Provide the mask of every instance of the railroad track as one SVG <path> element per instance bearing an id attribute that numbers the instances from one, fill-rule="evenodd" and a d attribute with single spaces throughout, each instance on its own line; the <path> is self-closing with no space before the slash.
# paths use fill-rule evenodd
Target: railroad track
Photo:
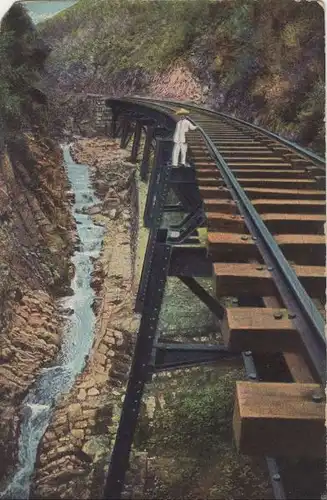
<path id="1" fill-rule="evenodd" d="M 326 282 L 325 265 L 326 245 L 324 231 L 326 217 L 325 166 L 323 159 L 262 129 L 225 115 L 184 103 L 134 98 L 118 101 L 132 121 L 163 115 L 165 127 L 171 130 L 175 112 L 181 105 L 190 111 L 189 117 L 199 128 L 189 134 L 189 156 L 202 202 L 207 227 L 206 248 L 211 265 L 216 301 L 224 307 L 221 329 L 226 349 L 242 354 L 250 381 L 237 383 L 233 426 L 236 443 L 241 453 L 266 456 L 274 479 L 279 482 L 275 461 L 269 458 L 282 456 L 324 458 L 326 448 L 324 420 L 326 371 L 326 344 L 324 331 L 325 297 Z M 273 485 L 276 498 L 286 498 L 284 489 L 275 481 Z M 277 360 L 274 375 L 266 368 Z M 225 297 L 234 299 L 226 302 Z M 283 368 L 278 375 L 282 362 Z"/>

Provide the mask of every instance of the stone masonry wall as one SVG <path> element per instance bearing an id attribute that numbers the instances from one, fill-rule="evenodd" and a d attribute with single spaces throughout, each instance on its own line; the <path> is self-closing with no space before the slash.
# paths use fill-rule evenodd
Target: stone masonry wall
<path id="1" fill-rule="evenodd" d="M 93 125 L 98 134 L 103 135 L 109 135 L 109 126 L 111 118 L 111 110 L 105 104 L 105 100 L 109 97 L 95 94 L 87 94 L 86 99 L 89 104 L 90 116 L 94 117 L 94 121 Z"/>

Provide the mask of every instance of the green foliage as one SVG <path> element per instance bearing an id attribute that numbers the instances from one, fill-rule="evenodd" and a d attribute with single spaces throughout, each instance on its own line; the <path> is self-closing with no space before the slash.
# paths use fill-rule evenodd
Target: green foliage
<path id="1" fill-rule="evenodd" d="M 145 494 L 145 498 L 170 499 L 182 498 L 186 500 L 197 498 L 206 498 L 210 500 L 222 500 L 267 498 L 268 484 L 260 464 L 246 457 L 239 456 L 234 448 L 231 427 L 234 399 L 235 381 L 243 378 L 243 371 L 235 369 L 230 371 L 220 368 L 214 369 L 198 368 L 187 373 L 173 374 L 169 380 L 155 381 L 151 391 L 151 395 L 164 395 L 165 405 L 156 408 L 151 427 L 142 410 L 135 446 L 145 448 L 154 459 L 154 464 L 156 480 L 153 488 Z"/>
<path id="2" fill-rule="evenodd" d="M 158 0 L 149 1 L 139 0 L 82 0 L 41 25 L 41 33 L 45 34 L 54 47 L 52 59 L 56 67 L 67 68 L 71 62 L 79 61 L 94 69 L 99 70 L 99 83 L 104 82 L 110 90 L 110 81 L 139 69 L 144 91 L 154 72 L 163 71 L 177 60 L 181 60 L 201 75 L 201 79 L 209 77 L 219 93 L 224 95 L 224 110 L 236 112 L 245 119 L 258 118 L 262 125 L 301 141 L 304 146 L 316 147 L 322 141 L 302 130 L 308 129 L 306 114 L 311 113 L 313 97 L 309 97 L 312 87 L 324 74 L 324 22 L 323 9 L 314 2 L 295 2 L 291 0 L 258 1 L 254 0 L 232 0 L 228 2 L 213 2 L 209 0 L 186 1 Z M 315 134 L 322 129 L 322 120 L 319 116 Z M 315 105 L 320 107 L 323 103 L 320 93 Z"/>
<path id="3" fill-rule="evenodd" d="M 18 2 L 14 4 L 3 19 L 1 24 L 0 41 L 0 115 L 4 121 L 6 130 L 15 130 L 17 132 L 20 128 L 30 124 L 33 117 L 33 99 L 31 95 L 31 90 L 37 85 L 44 62 L 48 52 L 47 47 L 44 45 L 37 32 L 23 5 Z"/>
<path id="4" fill-rule="evenodd" d="M 73 33 L 69 43 L 60 54 L 60 60 L 83 60 L 91 58 L 95 64 L 105 64 L 108 72 L 120 70 L 126 68 L 140 67 L 151 71 L 163 69 L 175 58 L 183 54 L 190 46 L 208 22 L 209 3 L 204 0 L 188 2 L 182 1 L 176 2 L 156 0 L 151 2 L 137 1 L 122 2 L 118 0 L 100 0 L 91 3 L 81 0 L 76 5 L 52 19 L 48 20 L 41 25 L 41 31 L 46 33 L 50 40 L 56 45 L 58 38 Z"/>
<path id="5" fill-rule="evenodd" d="M 176 392 L 175 396 L 168 395 L 167 406 L 157 413 L 153 428 L 152 441 L 152 446 L 156 446 L 156 435 L 159 434 L 167 450 L 179 450 L 183 449 L 185 453 L 198 458 L 207 459 L 209 455 L 221 452 L 226 446 L 226 441 L 231 441 L 231 421 L 233 409 L 235 380 L 241 376 L 237 370 L 223 375 L 214 384 L 201 383 L 201 376 L 197 381 L 198 385 L 193 384 Z"/>
<path id="6" fill-rule="evenodd" d="M 0 58 L 1 62 L 0 69 L 0 114 L 4 119 L 8 119 L 11 117 L 18 117 L 21 103 L 21 99 L 19 95 L 13 92 L 12 83 L 17 77 L 15 69 L 12 66 L 8 57 L 8 54 L 13 38 L 11 33 L 5 33 L 0 35 Z"/>

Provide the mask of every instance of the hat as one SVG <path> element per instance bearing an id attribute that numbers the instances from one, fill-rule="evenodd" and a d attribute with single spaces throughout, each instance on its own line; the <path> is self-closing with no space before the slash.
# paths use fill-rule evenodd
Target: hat
<path id="1" fill-rule="evenodd" d="M 183 108 L 178 109 L 175 113 L 177 115 L 184 115 L 189 114 L 189 111 Z"/>

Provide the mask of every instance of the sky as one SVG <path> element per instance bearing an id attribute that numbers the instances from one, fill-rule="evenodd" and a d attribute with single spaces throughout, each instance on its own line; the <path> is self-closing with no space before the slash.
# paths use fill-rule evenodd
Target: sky
<path id="1" fill-rule="evenodd" d="M 0 21 L 4 15 L 11 6 L 14 2 L 15 4 L 15 0 L 0 0 Z"/>

